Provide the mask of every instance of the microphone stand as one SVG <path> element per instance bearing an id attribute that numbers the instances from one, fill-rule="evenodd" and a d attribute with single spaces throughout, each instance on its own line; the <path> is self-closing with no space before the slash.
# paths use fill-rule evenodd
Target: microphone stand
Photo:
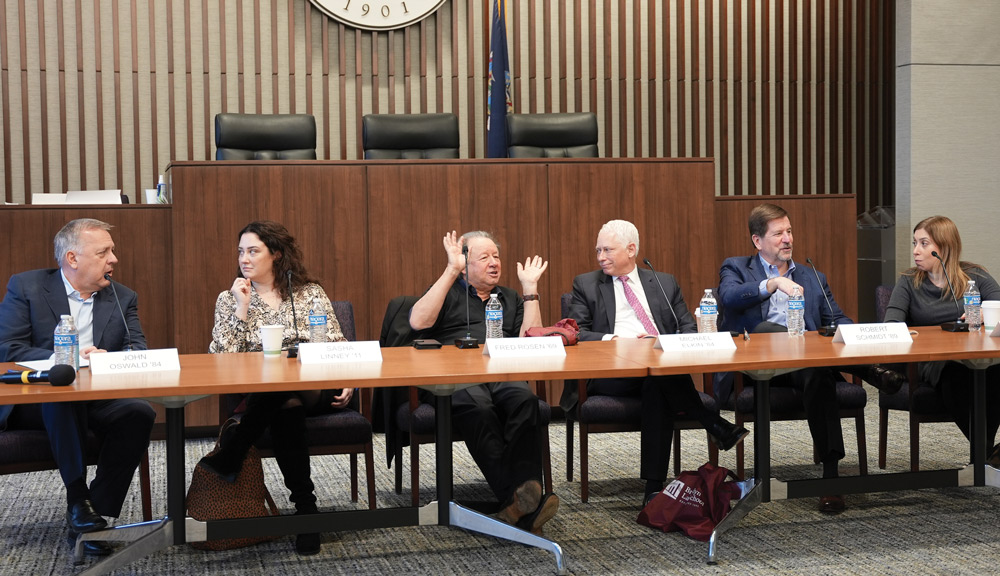
<path id="1" fill-rule="evenodd" d="M 811 259 L 807 257 L 806 261 L 809 265 L 814 273 L 816 279 L 820 289 L 823 293 L 823 295 L 831 314 L 831 324 L 824 326 L 818 328 L 818 333 L 824 337 L 833 337 L 836 332 L 836 324 L 833 318 L 834 313 L 831 303 L 821 282 L 817 271 Z"/>
<path id="2" fill-rule="evenodd" d="M 662 294 L 675 321 L 675 334 L 680 334 L 680 328 L 679 321 L 675 313 L 671 303 L 659 279 L 656 275 L 656 272 L 653 268 L 648 258 L 644 258 L 643 262 L 650 270 L 654 274 L 654 278 L 660 289 Z"/>
<path id="3" fill-rule="evenodd" d="M 105 274 L 104 278 L 109 281 L 121 318 L 122 318 L 126 333 L 126 344 L 124 351 L 130 352 L 132 349 L 130 330 L 122 308 L 113 282 L 110 274 Z"/>
<path id="4" fill-rule="evenodd" d="M 457 348 L 462 349 L 471 349 L 479 347 L 478 339 L 471 337 L 471 324 L 469 307 L 470 302 L 468 278 L 469 276 L 468 272 L 469 268 L 468 257 L 468 246 L 463 244 L 462 252 L 465 259 L 466 276 L 465 276 L 467 285 L 465 290 L 466 296 L 467 326 L 467 337 L 455 339 L 454 343 Z"/>
<path id="5" fill-rule="evenodd" d="M 960 315 L 958 320 L 954 322 L 948 322 L 941 324 L 941 329 L 945 331 L 954 332 L 969 332 L 969 326 L 961 317 L 964 313 L 964 311 L 958 302 L 957 296 L 954 292 L 954 287 L 951 282 L 944 261 L 940 256 L 937 251 L 932 251 L 932 256 L 938 259 L 941 263 L 949 288 L 953 292 L 953 296 Z"/>
<path id="6" fill-rule="evenodd" d="M 297 357 L 298 351 L 298 347 L 300 339 L 297 327 L 297 318 L 291 280 L 292 272 L 290 269 L 286 274 L 287 284 L 293 315 L 293 326 L 295 333 L 296 342 L 294 344 L 290 345 L 287 351 L 287 358 L 293 359 Z"/>

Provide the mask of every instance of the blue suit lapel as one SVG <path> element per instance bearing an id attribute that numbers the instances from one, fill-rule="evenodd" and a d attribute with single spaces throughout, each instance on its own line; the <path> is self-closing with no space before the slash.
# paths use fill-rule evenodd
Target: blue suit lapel
<path id="1" fill-rule="evenodd" d="M 65 315 L 70 314 L 69 304 L 61 274 L 57 270 L 47 278 L 43 286 L 43 297 L 50 308 L 57 325 L 61 315 Z"/>
<path id="2" fill-rule="evenodd" d="M 109 349 L 101 345 L 102 338 L 111 316 L 115 309 L 116 305 L 108 287 L 98 292 L 94 295 L 93 328 L 93 337 L 94 345 L 100 348 Z"/>
<path id="3" fill-rule="evenodd" d="M 767 273 L 762 264 L 759 255 L 756 254 L 750 257 L 747 268 L 750 272 L 751 276 L 755 279 L 758 284 L 762 281 L 767 279 Z M 770 299 L 766 299 L 760 303 L 761 321 L 767 320 L 770 306 Z"/>

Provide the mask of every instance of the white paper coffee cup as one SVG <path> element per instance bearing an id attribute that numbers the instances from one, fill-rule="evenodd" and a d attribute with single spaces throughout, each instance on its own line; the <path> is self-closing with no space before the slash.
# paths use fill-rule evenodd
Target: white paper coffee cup
<path id="1" fill-rule="evenodd" d="M 1000 320 L 1000 300 L 988 300 L 981 303 L 982 309 L 982 318 L 985 329 L 991 332 Z"/>
<path id="2" fill-rule="evenodd" d="M 284 325 L 261 325 L 261 338 L 263 351 L 265 356 L 280 356 L 284 329 Z"/>

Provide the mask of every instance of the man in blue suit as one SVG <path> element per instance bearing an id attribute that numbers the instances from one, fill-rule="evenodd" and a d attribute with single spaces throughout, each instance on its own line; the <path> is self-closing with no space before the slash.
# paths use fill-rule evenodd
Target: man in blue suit
<path id="1" fill-rule="evenodd" d="M 758 252 L 750 257 L 733 257 L 725 260 L 720 271 L 719 297 L 724 313 L 721 329 L 740 332 L 770 332 L 787 330 L 787 300 L 795 288 L 801 290 L 805 300 L 805 324 L 807 332 L 826 326 L 853 323 L 838 306 L 823 274 L 804 266 L 800 267 L 792 260 L 793 238 L 788 212 L 775 204 L 762 204 L 751 212 L 748 223 L 751 239 Z M 836 478 L 838 463 L 845 455 L 836 393 L 837 371 L 830 368 L 809 368 L 773 378 L 772 385 L 802 388 L 806 415 L 813 441 L 824 467 L 823 478 Z M 898 391 L 904 378 L 880 367 L 858 366 L 841 368 L 846 371 L 857 372 L 872 384 L 890 393 Z M 726 405 L 732 391 L 732 374 L 721 374 L 714 390 L 722 406 Z M 843 496 L 825 496 L 820 499 L 820 511 L 835 514 L 845 509 Z"/>
<path id="2" fill-rule="evenodd" d="M 0 310 L 0 361 L 44 360 L 53 357 L 54 332 L 62 314 L 72 314 L 78 327 L 81 358 L 87 359 L 94 353 L 127 349 L 145 350 L 146 344 L 138 318 L 136 293 L 124 286 L 114 283 L 123 310 L 120 314 L 109 278 L 117 261 L 109 224 L 94 219 L 77 219 L 65 225 L 55 236 L 55 256 L 60 268 L 29 271 L 11 276 Z M 70 541 L 74 542 L 78 534 L 99 530 L 108 526 L 104 516 L 115 517 L 119 515 L 134 473 L 147 447 L 155 413 L 147 402 L 138 399 L 40 404 L 40 409 L 31 406 L 0 406 L 0 429 L 44 427 L 49 436 L 52 452 L 67 491 L 67 519 Z M 102 441 L 95 478 L 88 486 L 85 450 L 88 429 L 94 431 Z M 112 551 L 105 543 L 87 541 L 85 553 L 104 556 Z"/>

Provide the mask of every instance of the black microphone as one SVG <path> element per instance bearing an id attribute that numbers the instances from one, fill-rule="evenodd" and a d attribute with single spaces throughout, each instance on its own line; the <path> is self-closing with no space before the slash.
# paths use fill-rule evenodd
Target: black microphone
<path id="1" fill-rule="evenodd" d="M 680 335 L 680 328 L 679 321 L 675 313 L 671 303 L 660 281 L 656 275 L 656 272 L 653 268 L 648 258 L 644 258 L 643 262 L 650 270 L 654 275 L 654 277 L 668 306 L 675 321 L 675 326 L 676 328 L 675 333 Z"/>
<path id="2" fill-rule="evenodd" d="M 287 284 L 293 315 L 293 327 L 295 332 L 296 342 L 288 348 L 287 358 L 297 358 L 298 347 L 300 339 L 297 327 L 297 318 L 291 279 L 292 277 L 292 271 L 288 270 L 286 274 Z"/>
<path id="3" fill-rule="evenodd" d="M 468 276 L 469 278 L 468 246 L 463 244 L 462 251 L 465 261 L 466 296 L 467 324 L 467 337 L 455 339 L 455 346 L 460 349 L 467 349 L 478 348 L 478 339 L 471 337 L 471 324 L 469 307 L 470 303 Z"/>
<path id="4" fill-rule="evenodd" d="M 823 284 L 820 280 L 818 273 L 811 259 L 807 257 L 806 261 L 809 265 L 814 273 L 818 284 L 822 292 L 828 308 L 831 314 L 831 323 L 826 326 L 822 326 L 818 328 L 818 332 L 821 336 L 828 337 L 834 336 L 836 332 L 836 324 L 833 318 L 834 314 L 833 308 L 828 296 L 823 288 Z"/>
<path id="5" fill-rule="evenodd" d="M 958 302 L 957 295 L 954 291 L 954 287 L 951 282 L 944 261 L 940 256 L 937 251 L 932 251 L 932 256 L 938 259 L 941 263 L 949 288 L 953 293 L 953 297 L 959 312 L 959 319 L 955 322 L 946 322 L 941 325 L 942 330 L 952 332 L 969 332 L 969 325 L 960 318 L 964 314 L 964 310 Z"/>
<path id="6" fill-rule="evenodd" d="M 72 366 L 63 364 L 57 364 L 47 371 L 9 371 L 4 374 L 0 374 L 0 382 L 7 384 L 50 383 L 54 386 L 65 386 L 70 384 L 76 379 L 76 371 Z"/>
<path id="7" fill-rule="evenodd" d="M 132 346 L 131 341 L 130 330 L 121 305 L 113 282 L 110 273 L 104 275 L 104 279 L 109 280 L 115 300 L 126 331 L 126 337 L 127 341 L 123 351 L 132 351 Z"/>

